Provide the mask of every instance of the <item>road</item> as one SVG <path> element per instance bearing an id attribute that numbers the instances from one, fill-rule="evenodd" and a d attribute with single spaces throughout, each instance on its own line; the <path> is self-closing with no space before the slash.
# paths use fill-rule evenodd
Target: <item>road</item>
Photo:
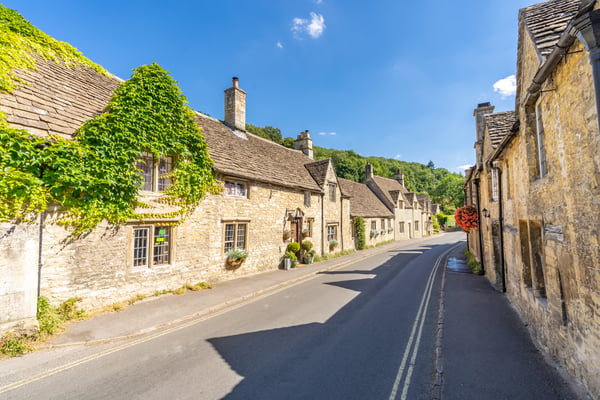
<path id="1" fill-rule="evenodd" d="M 336 270 L 325 272 L 308 281 L 250 301 L 205 319 L 194 321 L 137 339 L 106 345 L 48 351 L 13 361 L 14 373 L 0 382 L 0 399 L 326 399 L 430 399 L 435 396 L 436 340 L 440 291 L 446 255 L 464 235 L 449 234 L 412 244 L 399 244 L 392 249 Z"/>

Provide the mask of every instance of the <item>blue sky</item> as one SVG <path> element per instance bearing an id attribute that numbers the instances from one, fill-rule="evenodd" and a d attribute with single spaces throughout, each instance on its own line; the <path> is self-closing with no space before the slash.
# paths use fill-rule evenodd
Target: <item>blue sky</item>
<path id="1" fill-rule="evenodd" d="M 231 77 L 239 76 L 241 88 L 247 92 L 247 122 L 260 126 L 273 126 L 281 129 L 284 136 L 295 137 L 301 130 L 310 130 L 315 146 L 355 151 L 363 156 L 378 156 L 425 163 L 432 159 L 436 166 L 458 171 L 474 161 L 474 122 L 472 113 L 478 102 L 490 101 L 499 112 L 515 108 L 509 80 L 502 80 L 515 74 L 518 10 L 533 3 L 521 0 L 493 1 L 474 0 L 423 2 L 380 0 L 369 2 L 350 0 L 298 0 L 140 1 L 4 0 L 3 4 L 18 11 L 36 26 L 57 39 L 69 42 L 89 58 L 125 80 L 137 66 L 157 62 L 169 71 L 187 97 L 191 107 L 217 118 L 223 119 L 223 90 L 231 86 Z"/>

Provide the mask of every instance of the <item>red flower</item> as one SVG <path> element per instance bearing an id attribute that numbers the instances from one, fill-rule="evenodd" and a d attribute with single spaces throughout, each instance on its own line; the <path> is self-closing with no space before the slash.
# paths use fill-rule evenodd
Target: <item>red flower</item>
<path id="1" fill-rule="evenodd" d="M 457 209 L 454 216 L 457 224 L 466 232 L 468 233 L 472 230 L 478 228 L 478 217 L 476 207 L 468 205 Z"/>

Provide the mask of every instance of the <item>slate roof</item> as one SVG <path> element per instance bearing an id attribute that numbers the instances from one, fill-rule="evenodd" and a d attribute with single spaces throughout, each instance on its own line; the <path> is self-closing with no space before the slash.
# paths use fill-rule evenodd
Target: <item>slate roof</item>
<path id="1" fill-rule="evenodd" d="M 114 91 L 122 81 L 117 78 L 107 77 L 88 67 L 78 65 L 67 66 L 59 62 L 44 60 L 36 56 L 36 70 L 17 71 L 19 77 L 26 83 L 19 84 L 13 92 L 0 94 L 0 110 L 5 113 L 7 122 L 15 127 L 25 129 L 36 135 L 43 136 L 54 134 L 69 137 L 86 121 L 101 113 L 109 102 Z M 208 145 L 210 154 L 218 171 L 225 174 L 268 182 L 285 186 L 317 191 L 321 190 L 304 165 L 314 161 L 298 151 L 289 149 L 248 133 L 245 134 L 246 140 L 237 136 L 223 123 L 205 116 L 198 116 L 198 123 L 203 129 Z"/>
<path id="2" fill-rule="evenodd" d="M 507 111 L 505 112 L 501 112 L 485 115 L 484 119 L 490 139 L 492 148 L 496 149 L 502 141 L 510 132 L 517 119 L 515 111 Z"/>
<path id="3" fill-rule="evenodd" d="M 341 190 L 347 195 L 351 197 L 350 208 L 350 216 L 360 216 L 368 218 L 392 218 L 394 215 L 369 188 L 364 184 L 341 178 L 338 178 Z"/>
<path id="4" fill-rule="evenodd" d="M 324 187 L 328 169 L 330 163 L 330 159 L 322 159 L 324 160 L 315 161 L 305 165 L 305 166 L 314 180 L 316 181 L 319 186 Z"/>
<path id="5" fill-rule="evenodd" d="M 42 59 L 35 55 L 37 69 L 24 71 L 20 70 L 16 73 L 25 83 L 19 84 L 13 92 L 0 94 L 0 111 L 5 112 L 7 122 L 17 128 L 25 129 L 34 134 L 41 136 L 47 136 L 51 134 L 58 134 L 64 137 L 69 137 L 86 121 L 101 113 L 108 103 L 113 92 L 119 86 L 120 80 L 103 75 L 91 68 L 80 65 L 67 66 L 61 63 Z"/>
<path id="6" fill-rule="evenodd" d="M 222 122 L 197 112 L 197 122 L 202 129 L 208 146 L 209 153 L 215 165 L 216 170 L 222 174 L 230 176 L 266 182 L 283 186 L 321 192 L 321 188 L 313 178 L 305 165 L 313 163 L 311 159 L 298 150 L 293 150 L 247 132 L 241 134 L 235 132 Z"/>
<path id="7" fill-rule="evenodd" d="M 523 21 L 527 30 L 530 34 L 537 51 L 540 56 L 547 57 L 553 50 L 568 24 L 577 14 L 580 8 L 581 0 L 552 0 L 546 2 L 533 5 L 520 10 L 520 17 Z"/>
<path id="8" fill-rule="evenodd" d="M 426 194 L 417 194 L 416 196 L 419 203 L 424 210 L 427 209 L 426 204 L 426 202 L 430 202 L 430 199 L 428 195 Z"/>
<path id="9" fill-rule="evenodd" d="M 408 204 L 406 197 L 408 190 L 396 180 L 388 178 L 377 176 L 373 176 L 373 180 L 378 187 L 382 190 L 384 195 L 388 201 L 392 204 L 397 204 L 398 196 L 402 196 L 402 200 L 406 202 L 406 206 L 412 206 L 412 202 Z"/>

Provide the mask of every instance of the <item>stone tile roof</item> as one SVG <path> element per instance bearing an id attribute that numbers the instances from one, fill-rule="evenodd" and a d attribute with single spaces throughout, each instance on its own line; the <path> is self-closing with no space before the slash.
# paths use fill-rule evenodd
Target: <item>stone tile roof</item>
<path id="1" fill-rule="evenodd" d="M 393 204 L 397 204 L 398 197 L 402 195 L 401 199 L 409 206 L 413 203 L 408 203 L 405 195 L 408 193 L 408 190 L 396 180 L 382 177 L 378 176 L 374 176 L 373 180 L 378 187 L 382 190 L 387 200 Z"/>
<path id="2" fill-rule="evenodd" d="M 507 111 L 505 112 L 501 112 L 485 115 L 484 119 L 490 139 L 492 147 L 495 149 L 510 132 L 517 119 L 515 111 Z"/>
<path id="3" fill-rule="evenodd" d="M 341 178 L 338 178 L 341 190 L 351 198 L 350 205 L 350 216 L 360 216 L 368 218 L 392 218 L 394 215 L 369 188 L 364 184 Z"/>
<path id="4" fill-rule="evenodd" d="M 533 5 L 520 10 L 520 17 L 523 21 L 527 30 L 530 34 L 539 55 L 545 57 L 551 53 L 554 47 L 558 42 L 568 24 L 577 14 L 580 8 L 581 0 L 552 0 Z"/>
<path id="5" fill-rule="evenodd" d="M 197 122 L 202 129 L 208 145 L 208 150 L 218 172 L 225 175 L 271 183 L 283 186 L 314 191 L 321 191 L 320 187 L 310 173 L 305 165 L 314 163 L 311 159 L 298 150 L 293 150 L 246 132 L 240 134 L 235 132 L 222 122 L 197 112 Z"/>
<path id="6" fill-rule="evenodd" d="M 5 112 L 7 122 L 15 127 L 25 129 L 34 134 L 41 136 L 47 136 L 54 133 L 68 138 L 86 121 L 101 113 L 109 101 L 114 90 L 118 87 L 120 80 L 103 75 L 92 69 L 81 65 L 66 66 L 61 63 L 42 59 L 35 54 L 37 70 L 17 71 L 17 75 L 24 81 L 11 93 L 0 93 L 0 111 Z"/>
<path id="7" fill-rule="evenodd" d="M 324 160 L 315 161 L 305 165 L 310 174 L 320 187 L 324 187 L 328 169 L 330 164 L 330 159 L 322 159 Z"/>
<path id="8" fill-rule="evenodd" d="M 426 194 L 416 194 L 417 200 L 421 206 L 422 209 L 427 210 L 428 210 L 428 207 L 426 207 L 426 203 L 430 203 L 430 199 L 428 195 Z"/>

